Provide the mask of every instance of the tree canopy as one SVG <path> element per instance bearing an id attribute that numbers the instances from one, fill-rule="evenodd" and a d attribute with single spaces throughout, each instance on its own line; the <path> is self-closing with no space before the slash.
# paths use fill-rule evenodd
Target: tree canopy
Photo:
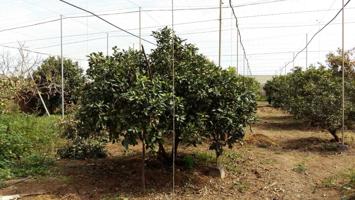
<path id="1" fill-rule="evenodd" d="M 107 134 L 113 142 L 120 141 L 127 149 L 129 145 L 136 145 L 139 140 L 143 141 L 147 150 L 157 153 L 159 157 L 169 161 L 171 157 L 165 152 L 166 144 L 165 139 L 172 137 L 172 131 L 173 105 L 175 105 L 176 134 L 176 151 L 179 144 L 197 145 L 204 140 L 210 143 L 210 148 L 216 151 L 217 156 L 221 155 L 224 146 L 231 146 L 244 135 L 244 128 L 253 121 L 256 109 L 255 95 L 243 82 L 242 78 L 218 67 L 204 56 L 198 52 L 198 48 L 176 36 L 174 40 L 175 49 L 174 53 L 175 75 L 175 89 L 173 93 L 172 82 L 172 46 L 171 29 L 165 28 L 152 34 L 156 39 L 157 47 L 151 50 L 150 54 L 145 56 L 143 52 L 131 49 L 127 50 L 121 50 L 114 48 L 113 56 L 105 56 L 101 53 L 92 53 L 89 58 L 89 67 L 87 74 L 89 81 L 85 84 L 81 98 L 80 110 L 77 115 L 79 121 L 78 125 L 79 135 L 88 136 L 98 134 Z"/>
<path id="2" fill-rule="evenodd" d="M 42 63 L 32 74 L 34 81 L 28 78 L 28 82 L 30 82 L 27 87 L 22 88 L 18 93 L 17 97 L 17 101 L 22 111 L 33 113 L 44 114 L 45 110 L 41 102 L 37 91 L 40 92 L 50 113 L 59 113 L 61 104 L 61 59 L 58 57 L 49 57 L 42 62 Z M 65 81 L 64 83 L 65 91 L 64 95 L 65 99 L 66 110 L 78 102 L 81 90 L 81 88 L 85 81 L 83 74 L 83 70 L 78 66 L 78 63 L 74 62 L 70 59 L 64 59 L 63 65 Z"/>

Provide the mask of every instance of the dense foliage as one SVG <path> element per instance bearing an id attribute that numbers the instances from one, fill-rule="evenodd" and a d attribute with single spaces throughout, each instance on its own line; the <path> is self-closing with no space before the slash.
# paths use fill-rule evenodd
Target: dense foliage
<path id="1" fill-rule="evenodd" d="M 0 181 L 8 178 L 22 176 L 37 174 L 42 174 L 46 172 L 48 166 L 55 155 L 55 148 L 57 147 L 59 140 L 58 128 L 55 122 L 59 119 L 55 117 L 37 117 L 21 114 L 2 114 L 0 117 Z"/>
<path id="2" fill-rule="evenodd" d="M 104 158 L 108 155 L 105 149 L 105 143 L 102 141 L 92 138 L 83 138 L 77 137 L 77 138 L 69 140 L 70 142 L 66 145 L 58 149 L 58 154 L 60 158 L 65 159 L 76 159 L 80 160 L 87 159 L 91 159 Z"/>
<path id="3" fill-rule="evenodd" d="M 329 54 L 327 62 L 330 67 L 321 66 L 317 68 L 312 66 L 303 71 L 301 68 L 295 68 L 292 73 L 282 76 L 276 76 L 264 86 L 269 103 L 275 107 L 281 108 L 291 113 L 297 118 L 303 119 L 312 125 L 321 127 L 329 131 L 337 142 L 339 139 L 336 133 L 342 126 L 342 80 L 339 71 L 339 62 L 334 60 L 339 60 L 339 55 Z M 347 125 L 351 125 L 353 118 L 353 95 L 355 87 L 353 80 L 346 78 L 345 83 L 345 88 L 347 92 L 345 99 L 345 121 Z M 351 76 L 352 71 L 347 71 L 347 77 Z M 344 69 L 352 68 L 348 66 Z M 353 63 L 348 61 L 345 63 Z"/>
<path id="4" fill-rule="evenodd" d="M 248 90 L 253 92 L 256 96 L 257 101 L 262 99 L 262 97 L 261 93 L 262 89 L 261 85 L 255 78 L 246 76 L 239 76 L 240 79 L 242 79 L 242 81 L 246 88 L 247 86 L 248 88 Z M 227 68 L 227 71 L 232 74 L 237 75 L 238 75 L 237 71 L 235 67 L 231 67 Z"/>
<path id="5" fill-rule="evenodd" d="M 172 131 L 173 105 L 175 105 L 176 133 L 176 149 L 180 143 L 191 145 L 196 145 L 205 140 L 210 143 L 210 148 L 216 151 L 217 156 L 221 155 L 224 146 L 231 146 L 244 135 L 244 128 L 253 121 L 256 108 L 255 95 L 246 84 L 243 84 L 242 78 L 218 67 L 204 56 L 198 53 L 198 49 L 194 45 L 187 43 L 178 37 L 174 38 L 175 49 L 174 53 L 175 61 L 175 93 L 173 94 L 172 82 L 171 31 L 165 28 L 159 32 L 154 32 L 153 36 L 157 39 L 157 46 L 150 54 L 145 56 L 143 52 L 130 49 L 126 51 L 115 49 L 112 56 L 105 56 L 101 53 L 91 53 L 87 75 L 89 80 L 84 87 L 79 111 L 77 115 L 78 122 L 78 134 L 82 137 L 89 137 L 93 135 L 109 135 L 110 140 L 114 142 L 119 141 L 127 148 L 131 145 L 135 145 L 140 141 L 144 142 L 144 148 L 157 153 L 159 157 L 169 161 L 170 157 L 165 150 L 166 146 L 165 138 L 172 138 Z"/>
<path id="6" fill-rule="evenodd" d="M 35 70 L 32 74 L 34 80 L 34 84 L 30 77 L 28 82 L 32 82 L 32 84 L 28 84 L 28 86 L 20 90 L 17 95 L 17 101 L 20 106 L 21 110 L 25 112 L 32 113 L 44 114 L 45 110 L 42 104 L 39 96 L 38 91 L 40 92 L 48 109 L 50 113 L 59 113 L 61 104 L 61 63 L 59 57 L 50 57 L 43 61 L 43 62 L 38 69 Z M 64 85 L 65 91 L 64 95 L 65 99 L 66 110 L 78 102 L 81 88 L 84 83 L 84 78 L 82 73 L 82 69 L 79 68 L 78 64 L 69 59 L 64 59 L 63 65 L 64 67 L 64 74 L 65 80 Z"/>
<path id="7" fill-rule="evenodd" d="M 8 77 L 4 75 L 2 77 L 0 74 L 0 114 L 12 112 L 17 111 L 17 106 L 15 106 L 15 102 L 13 101 L 18 98 L 17 97 L 18 94 L 21 89 L 26 87 L 31 83 L 21 77 Z"/>

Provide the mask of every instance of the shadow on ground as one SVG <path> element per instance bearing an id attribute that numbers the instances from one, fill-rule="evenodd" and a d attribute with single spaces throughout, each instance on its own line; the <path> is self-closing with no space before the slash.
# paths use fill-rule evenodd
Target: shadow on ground
<path id="1" fill-rule="evenodd" d="M 325 153 L 335 153 L 340 152 L 346 150 L 346 147 L 332 140 L 319 138 L 315 137 L 306 137 L 308 138 L 303 138 L 291 139 L 287 140 L 282 144 L 282 148 L 286 150 L 292 150 L 307 151 Z"/>
<path id="2" fill-rule="evenodd" d="M 257 127 L 263 130 L 284 131 L 305 131 L 314 130 L 314 128 L 310 128 L 308 125 L 303 122 L 299 121 L 281 121 L 281 120 L 278 122 L 262 121 L 258 124 L 253 127 Z"/>
<path id="3" fill-rule="evenodd" d="M 171 193 L 172 183 L 172 171 L 171 167 L 167 167 L 157 160 L 147 160 L 145 169 L 146 183 L 146 193 L 142 192 L 141 160 L 140 155 L 131 155 L 97 160 L 87 160 L 83 161 L 73 160 L 62 160 L 58 161 L 56 167 L 57 175 L 53 177 L 40 179 L 32 179 L 16 185 L 16 187 L 8 187 L 3 190 L 3 195 L 12 195 L 18 191 L 29 194 L 46 194 L 54 196 L 61 199 L 99 199 L 115 197 L 119 196 L 124 197 L 140 197 L 144 199 L 145 196 L 158 193 L 163 194 L 167 194 Z M 206 183 L 211 177 L 209 175 L 211 167 L 203 165 L 195 166 L 192 170 L 186 169 L 182 164 L 177 164 L 176 169 L 175 183 L 177 188 L 189 185 L 194 185 L 194 188 L 198 188 Z"/>

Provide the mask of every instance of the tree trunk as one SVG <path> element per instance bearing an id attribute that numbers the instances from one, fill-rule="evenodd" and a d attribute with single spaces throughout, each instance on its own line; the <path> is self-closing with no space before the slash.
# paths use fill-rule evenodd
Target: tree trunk
<path id="1" fill-rule="evenodd" d="M 177 157 L 177 154 L 178 146 L 181 141 L 182 140 L 178 139 L 180 137 L 176 137 L 175 144 L 175 150 L 174 147 L 172 147 L 171 156 L 170 156 L 172 161 L 174 155 L 173 153 L 173 149 L 175 152 L 175 161 Z"/>
<path id="2" fill-rule="evenodd" d="M 159 160 L 165 164 L 163 165 L 168 165 L 170 161 L 168 154 L 167 154 L 163 145 L 160 141 L 159 143 L 158 156 L 158 160 Z"/>
<path id="3" fill-rule="evenodd" d="M 336 142 L 340 142 L 340 140 L 336 133 L 337 131 L 335 129 L 332 129 L 328 130 L 330 133 L 334 138 Z"/>

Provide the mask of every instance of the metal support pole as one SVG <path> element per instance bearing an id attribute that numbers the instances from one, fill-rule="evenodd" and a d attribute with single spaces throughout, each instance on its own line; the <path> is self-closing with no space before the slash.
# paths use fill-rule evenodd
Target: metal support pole
<path id="1" fill-rule="evenodd" d="M 107 56 L 109 56 L 109 34 L 107 31 L 106 36 L 106 46 Z"/>
<path id="2" fill-rule="evenodd" d="M 320 52 L 321 46 L 320 48 L 321 44 L 321 35 L 318 35 L 318 60 L 320 63 L 321 57 L 321 50 Z M 316 20 L 318 24 L 318 30 L 322 29 L 321 28 L 321 22 L 318 20 Z"/>
<path id="3" fill-rule="evenodd" d="M 345 28 L 344 21 L 345 16 L 344 15 L 344 0 L 342 0 L 342 143 L 344 146 L 344 140 L 345 118 L 345 65 L 344 61 L 345 63 L 344 40 L 345 40 L 344 35 Z"/>
<path id="4" fill-rule="evenodd" d="M 293 69 L 295 66 L 295 53 L 293 53 L 292 57 L 293 55 Z"/>
<path id="5" fill-rule="evenodd" d="M 141 7 L 139 7 L 139 48 L 137 49 L 141 50 L 141 36 L 142 38 L 141 31 L 141 27 L 142 29 L 141 24 Z"/>
<path id="6" fill-rule="evenodd" d="M 243 76 L 245 76 L 245 55 L 243 53 Z"/>
<path id="7" fill-rule="evenodd" d="M 173 175 L 172 192 L 172 199 L 175 199 L 175 170 L 176 154 L 175 150 L 176 140 L 176 135 L 175 128 L 176 130 L 175 123 L 175 111 L 176 113 L 175 106 L 175 54 L 175 44 L 174 21 L 174 0 L 171 0 L 171 16 L 172 36 L 172 67 L 172 105 L 172 137 L 173 135 L 172 144 L 172 152 L 173 156 L 172 171 Z"/>
<path id="8" fill-rule="evenodd" d="M 65 110 L 64 109 L 64 98 L 65 100 L 64 95 L 64 74 L 63 57 L 63 17 L 64 16 L 60 15 L 60 41 L 61 57 L 61 84 L 62 88 L 61 90 L 62 110 L 62 118 L 64 119 Z"/>
<path id="9" fill-rule="evenodd" d="M 238 27 L 237 28 L 237 38 L 236 36 L 237 40 L 237 48 L 236 52 L 237 58 L 237 67 L 236 65 L 237 70 L 236 70 L 238 73 L 239 75 L 239 40 Z"/>
<path id="10" fill-rule="evenodd" d="M 221 36 L 222 32 L 222 0 L 220 0 L 219 11 L 219 47 L 218 62 L 218 66 L 221 67 L 221 46 L 222 34 Z"/>
<path id="11" fill-rule="evenodd" d="M 230 66 L 233 66 L 233 29 L 231 29 L 230 32 L 230 40 L 231 38 L 230 44 L 230 48 L 231 46 L 230 51 L 231 51 L 230 54 Z M 233 14 L 231 11 L 231 27 L 233 27 Z"/>
<path id="12" fill-rule="evenodd" d="M 305 66 L 307 70 L 308 66 L 308 44 L 307 46 L 308 42 L 308 34 L 306 34 L 306 66 Z"/>

